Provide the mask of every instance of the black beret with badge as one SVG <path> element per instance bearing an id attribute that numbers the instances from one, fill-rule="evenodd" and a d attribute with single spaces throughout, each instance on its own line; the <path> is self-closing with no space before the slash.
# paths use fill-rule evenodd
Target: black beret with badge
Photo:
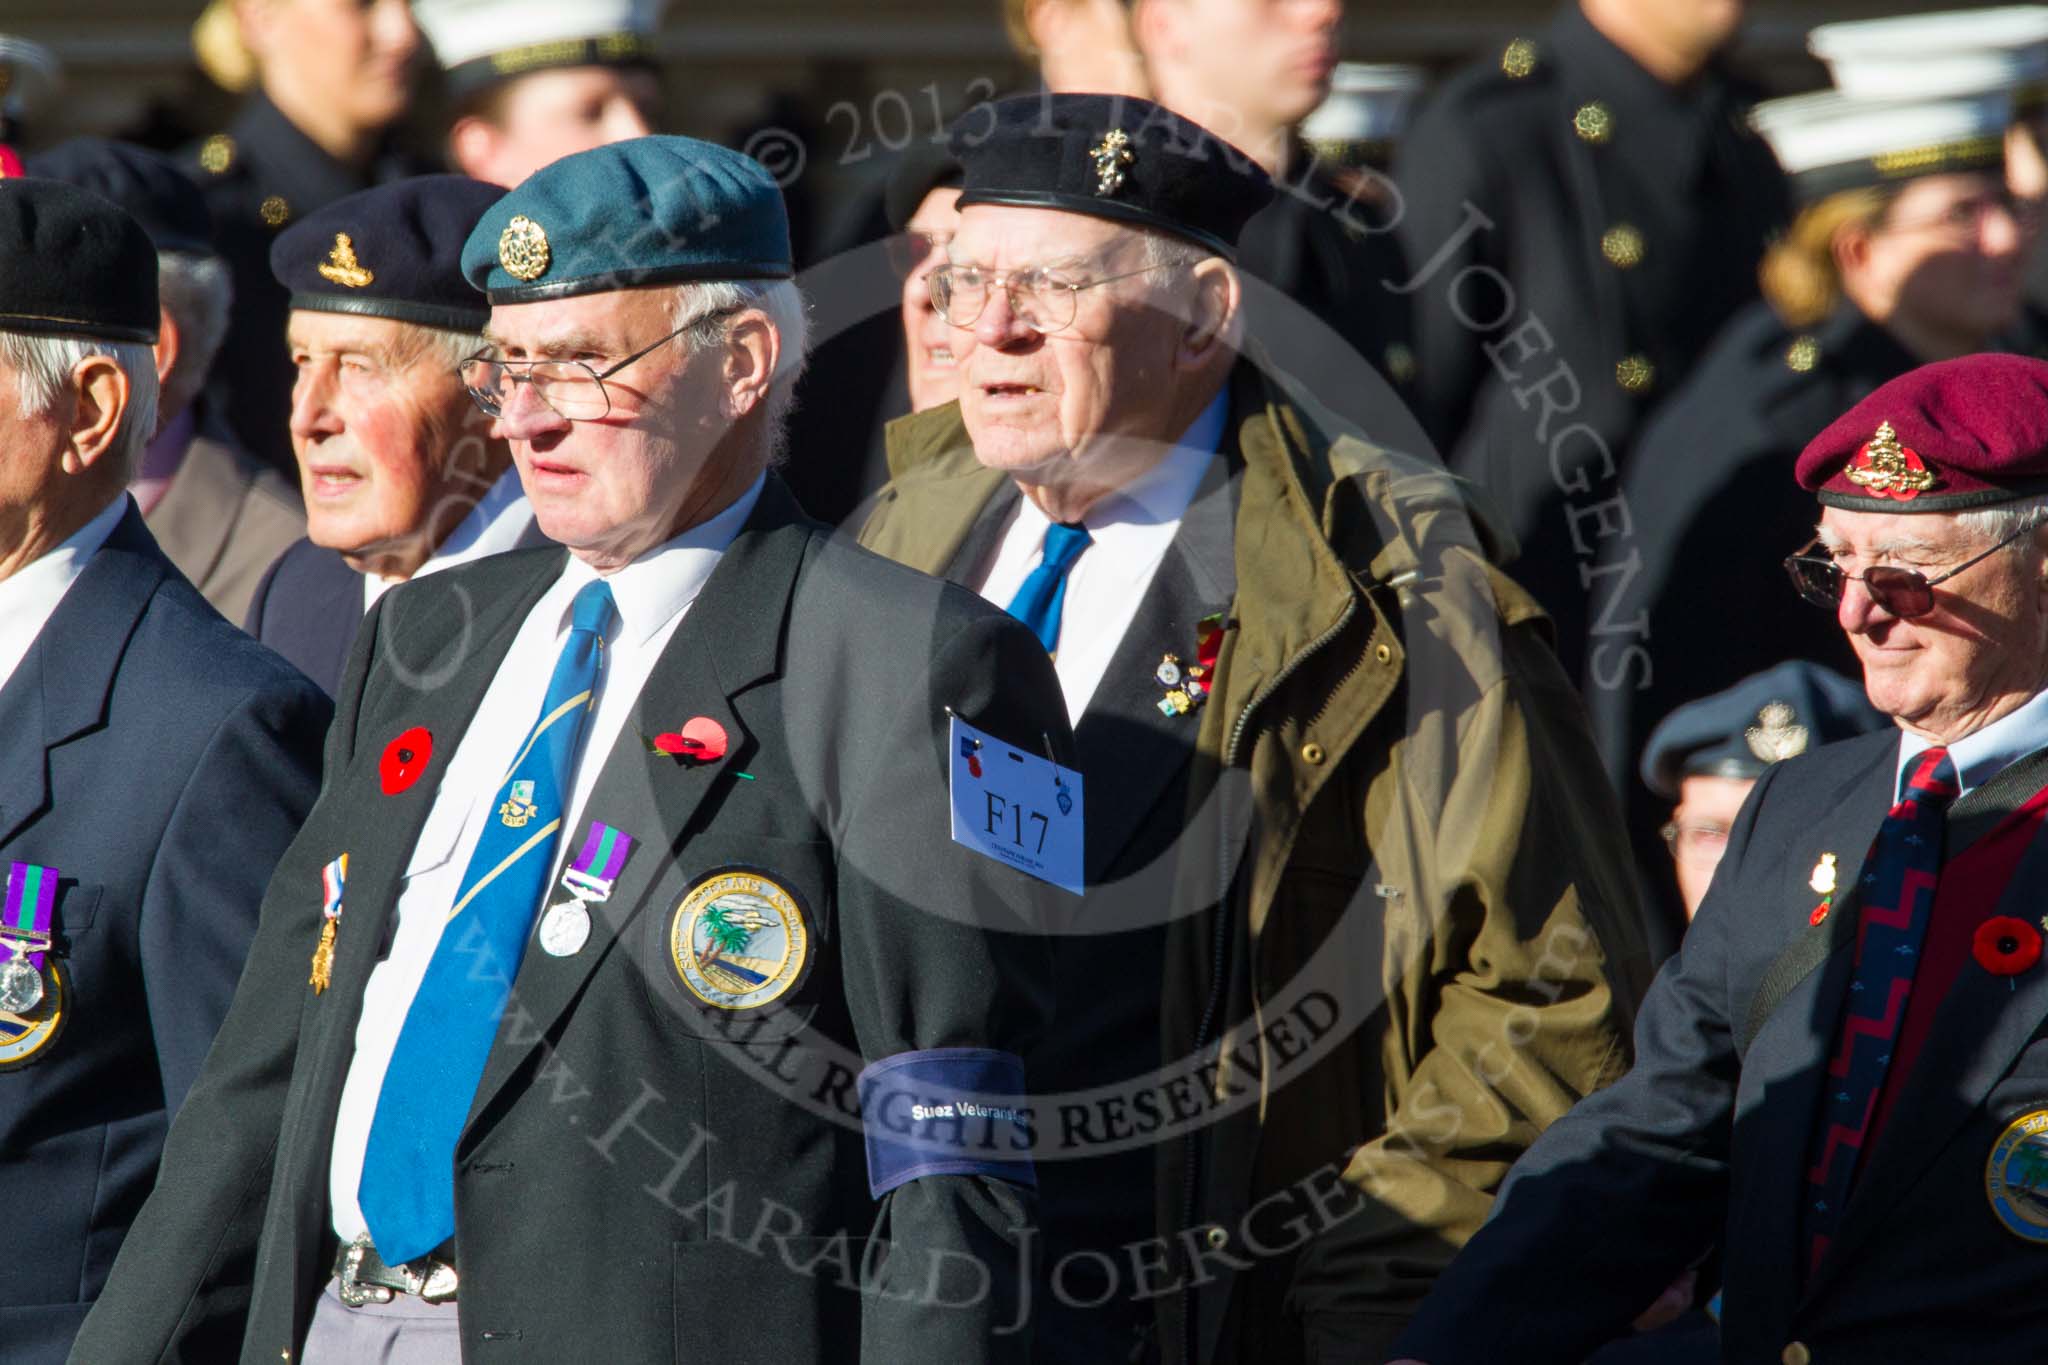
<path id="1" fill-rule="evenodd" d="M 1251 158 L 1210 131 L 1150 101 L 1125 95 L 1048 93 L 1005 98 L 969 109 L 951 126 L 949 146 L 964 171 L 960 206 L 991 205 L 1062 210 L 1170 233 L 1231 259 L 1245 223 L 1273 200 L 1271 179 Z"/>
<path id="2" fill-rule="evenodd" d="M 139 222 L 160 251 L 214 254 L 212 219 L 203 193 L 169 156 L 136 145 L 94 137 L 76 137 L 26 159 L 25 169 L 28 175 L 60 180 L 89 190 L 116 204 Z"/>
<path id="3" fill-rule="evenodd" d="M 1795 756 L 1820 745 L 1873 731 L 1889 723 L 1868 701 L 1863 686 L 1824 667 L 1795 659 L 1751 676 L 1721 692 L 1683 705 L 1667 715 L 1651 734 L 1641 759 L 1640 774 L 1647 787 L 1665 799 L 1677 801 L 1681 779 L 1697 776 L 1756 779 L 1770 763 Z"/>
<path id="4" fill-rule="evenodd" d="M 270 251 L 271 273 L 290 292 L 292 309 L 351 313 L 464 332 L 479 331 L 489 318 L 489 303 L 465 281 L 460 266 L 463 244 L 488 209 L 504 195 L 502 188 L 459 175 L 428 175 L 396 181 L 351 194 L 305 216 L 275 238 Z"/>
<path id="5" fill-rule="evenodd" d="M 0 178 L 0 330 L 30 334 L 83 336 L 102 340 L 155 343 L 158 336 L 159 310 L 156 248 L 144 228 L 118 206 L 89 191 L 60 181 L 31 177 Z"/>

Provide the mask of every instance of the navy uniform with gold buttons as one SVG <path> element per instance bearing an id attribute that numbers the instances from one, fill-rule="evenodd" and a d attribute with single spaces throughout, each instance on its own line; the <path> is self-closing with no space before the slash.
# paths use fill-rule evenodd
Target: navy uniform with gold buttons
<path id="1" fill-rule="evenodd" d="M 1612 501 L 1649 407 L 1682 381 L 1722 324 L 1757 293 L 1756 268 L 1770 234 L 1786 220 L 1785 184 L 1768 150 L 1742 123 L 1746 93 L 1711 63 L 1681 88 L 1667 85 L 1597 30 L 1576 4 L 1567 3 L 1541 37 L 1517 39 L 1489 59 L 1454 76 L 1421 110 L 1396 162 L 1415 321 L 1424 422 L 1448 463 L 1487 489 L 1522 546 L 1513 571 L 1553 616 L 1566 673 L 1584 679 L 1589 643 L 1620 637 L 1623 619 L 1603 611 L 1610 582 L 1584 576 L 1594 565 L 1573 538 L 1566 511 Z"/>
<path id="2" fill-rule="evenodd" d="M 297 481 L 288 430 L 293 371 L 283 339 L 289 299 L 269 270 L 269 250 L 278 233 L 296 219 L 363 188 L 435 169 L 395 148 L 385 148 L 362 171 L 341 163 L 306 135 L 260 92 L 251 95 L 230 128 L 187 148 L 181 158 L 206 195 L 219 251 L 232 268 L 234 294 L 228 335 L 214 369 L 210 390 L 214 409 L 226 415 L 243 447 L 290 480 Z"/>
<path id="3" fill-rule="evenodd" d="M 1033 1185 L 1020 1059 L 1046 1025 L 1051 953 L 1036 936 L 1052 888 L 948 838 L 954 717 L 1003 742 L 1070 756 L 1052 667 L 1029 630 L 968 594 L 865 553 L 804 516 L 770 468 L 772 399 L 755 386 L 737 415 L 690 410 L 745 343 L 799 345 L 787 219 L 775 182 L 749 157 L 689 139 L 650 136 L 562 158 L 492 205 L 464 244 L 463 275 L 490 298 L 508 359 L 465 374 L 500 419 L 531 492 L 538 520 L 573 546 L 511 552 L 395 587 L 368 614 L 340 689 L 323 794 L 273 881 L 242 989 L 166 1154 L 165 1172 L 79 1345 L 81 1361 L 389 1359 L 338 1341 L 370 1332 L 426 1350 L 374 1311 L 380 1296 L 468 1362 L 1022 1360 L 1026 1337 L 1006 1332 L 1032 1252 Z M 537 363 L 617 345 L 642 354 L 603 385 Z M 654 472 L 601 506 L 582 499 L 598 451 Z M 686 284 L 732 289 L 748 304 L 698 304 L 699 326 L 663 337 Z M 786 382 L 790 370 L 748 352 L 753 382 Z M 525 777 L 536 751 L 562 766 Z"/>
<path id="4" fill-rule="evenodd" d="M 0 436 L 11 471 L 5 502 L 13 563 L 0 579 L 0 888 L 0 1207 L 8 1254 L 0 1258 L 0 1356 L 11 1365 L 55 1365 L 64 1358 L 153 1182 L 168 1129 L 228 1009 L 269 875 L 313 802 L 329 705 L 310 683 L 220 617 L 162 553 L 125 490 L 126 456 L 109 444 L 81 470 L 78 446 L 61 453 L 15 417 L 13 373 L 1 375 Z M 146 366 L 159 321 L 155 247 L 140 225 L 99 196 L 53 179 L 0 179 L 0 333 L 133 345 Z"/>

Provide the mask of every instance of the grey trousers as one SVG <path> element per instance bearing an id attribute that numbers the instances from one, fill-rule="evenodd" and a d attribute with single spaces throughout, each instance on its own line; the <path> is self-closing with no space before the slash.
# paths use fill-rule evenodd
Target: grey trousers
<path id="1" fill-rule="evenodd" d="M 429 1304 L 411 1295 L 398 1294 L 387 1304 L 368 1303 L 352 1309 L 341 1301 L 337 1282 L 330 1279 L 316 1307 L 301 1358 L 302 1365 L 461 1365 L 461 1351 L 457 1303 Z"/>

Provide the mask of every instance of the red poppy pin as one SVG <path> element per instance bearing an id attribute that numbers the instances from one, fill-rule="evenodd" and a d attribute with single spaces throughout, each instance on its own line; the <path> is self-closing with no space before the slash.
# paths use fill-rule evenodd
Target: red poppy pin
<path id="1" fill-rule="evenodd" d="M 726 730 L 716 721 L 706 716 L 696 716 L 685 722 L 678 731 L 656 734 L 649 743 L 651 752 L 670 756 L 684 761 L 705 762 L 717 760 L 726 754 L 729 742 Z"/>
<path id="2" fill-rule="evenodd" d="M 397 795 L 409 789 L 420 777 L 429 763 L 432 752 L 432 735 L 424 727 L 413 727 L 400 734 L 385 747 L 379 761 L 379 774 L 382 791 L 387 795 Z"/>
<path id="3" fill-rule="evenodd" d="M 1980 966 L 1994 975 L 2012 977 L 2033 967 L 2042 958 L 2043 940 L 2041 933 L 2025 921 L 2011 916 L 1995 916 L 1980 925 L 1973 936 L 1973 953 Z"/>

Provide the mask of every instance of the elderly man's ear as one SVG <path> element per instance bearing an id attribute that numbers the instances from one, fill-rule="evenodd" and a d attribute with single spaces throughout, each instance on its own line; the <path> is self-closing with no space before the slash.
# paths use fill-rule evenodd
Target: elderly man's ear
<path id="1" fill-rule="evenodd" d="M 1219 257 L 1208 257 L 1192 267 L 1190 274 L 1189 310 L 1176 354 L 1176 363 L 1183 369 L 1202 370 L 1235 357 L 1241 334 L 1242 283 L 1238 273 Z"/>
<path id="2" fill-rule="evenodd" d="M 65 473 L 75 475 L 92 468 L 113 444 L 131 397 L 129 378 L 119 364 L 107 356 L 87 356 L 72 370 L 71 409 L 68 424 L 68 443 L 60 459 Z"/>
<path id="3" fill-rule="evenodd" d="M 764 313 L 750 310 L 737 315 L 729 329 L 724 354 L 722 378 L 732 420 L 743 418 L 765 400 L 779 365 L 780 339 L 776 329 Z"/>

